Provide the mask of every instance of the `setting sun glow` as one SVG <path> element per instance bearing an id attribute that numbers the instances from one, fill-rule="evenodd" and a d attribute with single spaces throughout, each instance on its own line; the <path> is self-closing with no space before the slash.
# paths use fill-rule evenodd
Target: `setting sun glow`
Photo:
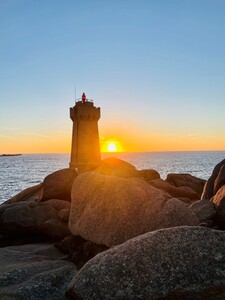
<path id="1" fill-rule="evenodd" d="M 110 153 L 121 152 L 125 151 L 124 150 L 121 144 L 118 140 L 112 139 L 104 139 L 102 136 L 101 139 L 101 152 Z"/>
<path id="2" fill-rule="evenodd" d="M 117 147 L 115 143 L 114 142 L 110 142 L 107 147 L 107 151 L 110 152 L 117 152 Z"/>

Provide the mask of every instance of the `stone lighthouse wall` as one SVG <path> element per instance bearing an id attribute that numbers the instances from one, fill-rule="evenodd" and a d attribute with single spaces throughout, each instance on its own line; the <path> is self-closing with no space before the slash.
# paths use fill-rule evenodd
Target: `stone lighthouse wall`
<path id="1" fill-rule="evenodd" d="M 71 155 L 70 168 L 78 168 L 78 172 L 83 172 L 97 167 L 101 159 L 99 139 L 98 125 L 98 121 L 100 117 L 100 108 L 95 107 L 92 102 L 84 102 L 78 101 L 74 107 L 70 109 L 70 116 L 73 121 L 73 125 L 72 146 Z"/>

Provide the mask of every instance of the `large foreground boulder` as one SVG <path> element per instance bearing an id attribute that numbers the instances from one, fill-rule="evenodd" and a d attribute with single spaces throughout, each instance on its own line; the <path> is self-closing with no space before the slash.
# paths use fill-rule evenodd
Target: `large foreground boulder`
<path id="1" fill-rule="evenodd" d="M 135 238 L 98 255 L 92 259 L 76 274 L 67 291 L 67 295 L 71 299 L 88 300 L 99 299 L 116 300 L 114 299 L 171 300 L 180 299 L 191 300 L 195 299 L 202 300 L 208 299 L 213 300 L 225 299 L 225 233 L 200 227 L 178 227 L 147 233 Z"/>
<path id="2" fill-rule="evenodd" d="M 68 168 L 66 169 L 59 170 L 49 175 L 44 179 L 42 188 L 40 194 L 40 201 L 45 201 L 49 199 L 60 199 L 70 201 L 71 199 L 71 190 L 73 182 L 77 175 L 75 171 L 75 170 Z"/>
<path id="3" fill-rule="evenodd" d="M 198 220 L 195 214 L 182 202 L 177 199 L 172 199 L 168 194 L 153 187 L 143 180 L 138 178 L 123 178 L 115 176 L 109 176 L 97 174 L 94 172 L 89 172 L 78 176 L 74 182 L 72 190 L 72 198 L 69 222 L 68 226 L 73 235 L 79 235 L 83 238 L 98 244 L 102 244 L 108 247 L 122 243 L 129 239 L 146 232 L 162 228 L 183 225 L 198 225 Z"/>
<path id="4" fill-rule="evenodd" d="M 183 174 L 171 173 L 167 175 L 166 181 L 176 187 L 188 187 L 195 191 L 198 195 L 198 200 L 201 197 L 206 180 L 196 177 L 190 174 Z"/>
<path id="5" fill-rule="evenodd" d="M 0 299 L 37 300 L 47 300 L 51 299 L 58 300 L 64 299 L 64 295 L 66 287 L 73 277 L 75 275 L 76 269 L 73 263 L 62 260 L 65 256 L 52 246 L 47 244 L 35 244 L 29 245 L 0 248 Z"/>

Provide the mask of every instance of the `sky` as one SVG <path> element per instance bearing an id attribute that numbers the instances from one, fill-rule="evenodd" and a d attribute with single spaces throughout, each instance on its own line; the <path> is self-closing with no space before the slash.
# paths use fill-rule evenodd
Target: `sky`
<path id="1" fill-rule="evenodd" d="M 84 92 L 92 99 L 97 107 L 101 107 L 101 118 L 99 122 L 100 141 L 102 145 L 108 141 L 117 141 L 123 151 L 170 151 L 225 150 L 225 123 L 224 119 L 225 103 L 225 0 L 219 0 L 102 0 L 0 0 L 0 153 L 35 153 L 70 152 L 72 131 L 72 122 L 69 117 L 69 107 L 74 105 L 76 84 L 76 98 Z"/>

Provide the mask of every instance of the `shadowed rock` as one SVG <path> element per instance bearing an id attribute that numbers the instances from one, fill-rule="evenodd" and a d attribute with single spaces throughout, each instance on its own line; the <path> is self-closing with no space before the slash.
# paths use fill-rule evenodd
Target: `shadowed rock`
<path id="1" fill-rule="evenodd" d="M 183 225 L 198 225 L 198 220 L 195 214 L 182 202 L 177 199 L 172 199 L 165 193 L 153 187 L 140 178 L 123 178 L 115 176 L 109 176 L 97 174 L 94 172 L 89 172 L 78 176 L 74 182 L 72 190 L 72 198 L 69 222 L 69 228 L 73 235 L 79 235 L 85 239 L 101 245 L 111 246 L 122 243 L 127 240 L 143 233 L 161 228 Z"/>
<path id="2" fill-rule="evenodd" d="M 81 300 L 104 299 L 110 300 L 121 299 L 134 299 L 169 300 L 180 299 L 191 300 L 195 299 L 204 300 L 206 299 L 213 300 L 225 299 L 225 233 L 201 227 L 177 227 L 175 228 L 165 229 L 147 233 L 130 240 L 121 245 L 112 248 L 98 255 L 85 264 L 83 268 L 77 273 L 70 284 L 66 294 L 71 299 L 77 299 Z"/>
<path id="3" fill-rule="evenodd" d="M 206 180 L 201 179 L 194 176 L 190 174 L 180 174 L 172 173 L 167 175 L 166 181 L 171 184 L 177 187 L 188 187 L 195 191 L 198 195 L 198 200 L 201 197 Z"/>
<path id="4" fill-rule="evenodd" d="M 215 218 L 215 224 L 217 224 L 221 229 L 225 229 L 225 185 L 223 185 L 218 191 L 216 194 L 211 200 L 215 206 L 216 211 Z"/>
<path id="5" fill-rule="evenodd" d="M 181 198 L 187 198 L 191 200 L 197 200 L 199 199 L 199 195 L 191 188 L 187 186 L 184 186 L 176 187 L 165 181 L 161 179 L 157 179 L 149 182 L 149 184 L 153 186 L 158 189 L 165 191 L 171 195 L 172 197 Z"/>
<path id="6" fill-rule="evenodd" d="M 68 235 L 68 231 L 67 224 L 61 221 L 58 215 L 58 211 L 54 208 L 46 203 L 34 202 L 30 203 L 24 202 L 18 202 L 20 203 L 6 204 L 0 206 L 0 233 L 8 236 L 17 234 L 18 235 L 25 234 L 38 233 L 43 233 L 53 238 L 62 238 Z"/>
<path id="7" fill-rule="evenodd" d="M 205 221 L 208 220 L 213 220 L 216 213 L 215 207 L 214 204 L 207 199 L 204 199 L 197 201 L 190 206 L 190 207 L 195 213 L 198 217 L 200 223 Z"/>
<path id="8" fill-rule="evenodd" d="M 203 192 L 201 198 L 202 199 L 211 199 L 214 195 L 214 183 L 219 173 L 222 166 L 225 165 L 225 158 L 224 160 L 220 162 L 220 163 L 216 165 L 212 173 L 212 174 L 206 183 L 204 187 Z"/>
<path id="9" fill-rule="evenodd" d="M 214 182 L 214 187 L 213 192 L 214 196 L 220 188 L 224 185 L 225 185 L 225 164 L 223 165 L 222 165 L 218 174 Z"/>
<path id="10" fill-rule="evenodd" d="M 56 199 L 52 199 L 45 201 L 46 204 L 50 206 L 59 211 L 63 209 L 70 209 L 70 204 L 71 206 L 70 202 L 64 200 Z"/>
<path id="11" fill-rule="evenodd" d="M 71 235 L 66 237 L 62 240 L 56 243 L 55 246 L 61 251 L 69 256 L 69 260 L 75 263 L 77 268 L 79 269 L 89 260 L 95 256 L 99 253 L 104 251 L 108 249 L 106 246 L 102 245 L 98 245 L 89 241 L 87 241 L 78 236 L 73 236 Z"/>
<path id="12" fill-rule="evenodd" d="M 123 177 L 139 177 L 139 174 L 135 167 L 127 162 L 123 160 L 116 158 L 109 158 L 102 160 L 98 168 L 95 169 L 94 172 L 104 175 L 109 175 Z"/>
<path id="13" fill-rule="evenodd" d="M 40 201 L 45 201 L 49 199 L 60 199 L 64 200 L 71 201 L 71 190 L 73 182 L 77 175 L 75 171 L 75 170 L 67 168 L 68 169 L 65 169 L 59 170 L 49 175 L 44 179 L 43 184 L 40 195 Z"/>
<path id="14" fill-rule="evenodd" d="M 58 215 L 62 221 L 68 223 L 69 219 L 70 209 L 63 209 L 59 211 L 58 214 Z"/>
<path id="15" fill-rule="evenodd" d="M 0 248 L 0 299 L 43 300 L 56 299 L 60 300 L 64 298 L 65 289 L 72 278 L 75 274 L 76 270 L 74 264 L 61 259 L 65 256 L 51 245 L 45 244 L 36 244 L 32 245 L 28 245 L 13 247 Z"/>
<path id="16" fill-rule="evenodd" d="M 144 170 L 139 170 L 138 172 L 141 177 L 147 181 L 150 181 L 156 179 L 160 179 L 160 175 L 156 170 L 152 169 L 142 169 Z"/>

